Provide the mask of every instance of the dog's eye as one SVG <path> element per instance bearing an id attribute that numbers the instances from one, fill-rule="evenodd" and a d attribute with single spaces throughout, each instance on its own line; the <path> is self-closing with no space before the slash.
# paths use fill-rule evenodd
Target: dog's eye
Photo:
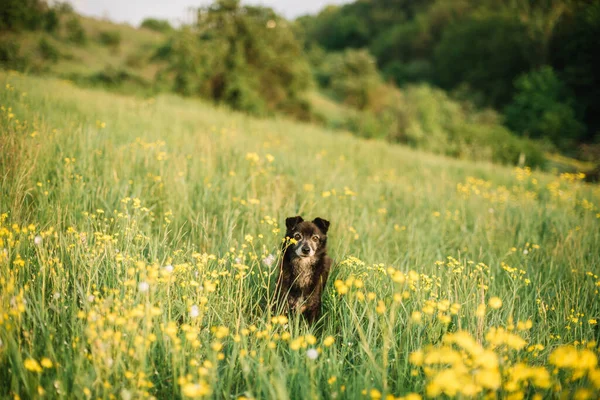
<path id="1" fill-rule="evenodd" d="M 294 239 L 298 241 L 301 240 L 302 237 L 300 233 L 295 233 L 294 235 Z"/>
<path id="2" fill-rule="evenodd" d="M 313 234 L 312 239 L 314 242 L 318 242 L 319 238 L 319 237 L 318 235 L 314 235 Z"/>

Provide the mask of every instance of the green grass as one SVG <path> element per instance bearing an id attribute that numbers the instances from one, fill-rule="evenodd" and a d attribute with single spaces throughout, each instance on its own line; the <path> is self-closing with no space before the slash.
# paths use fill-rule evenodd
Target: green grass
<path id="1" fill-rule="evenodd" d="M 577 175 L 556 176 L 525 170 L 450 159 L 281 119 L 261 120 L 167 94 L 148 100 L 78 88 L 67 82 L 0 72 L 0 321 L 0 397 L 103 398 L 178 397 L 247 398 L 353 398 L 423 394 L 523 396 L 600 395 L 597 359 L 600 271 L 600 187 L 582 183 Z M 309 328 L 297 317 L 272 320 L 271 307 L 277 268 L 261 261 L 269 254 L 279 255 L 284 218 L 297 215 L 330 219 L 329 253 L 336 261 L 324 295 L 324 315 L 319 328 Z M 315 361 L 306 356 L 309 347 L 321 351 Z"/>
<path id="2" fill-rule="evenodd" d="M 109 21 L 80 16 L 73 14 L 61 16 L 60 30 L 52 34 L 42 31 L 27 31 L 16 33 L 6 33 L 1 37 L 5 40 L 18 42 L 20 46 L 20 55 L 28 58 L 28 64 L 27 69 L 43 75 L 54 76 L 79 82 L 83 85 L 100 85 L 92 79 L 99 74 L 106 73 L 112 70 L 125 71 L 142 83 L 126 83 L 116 89 L 123 91 L 138 92 L 146 86 L 152 86 L 157 72 L 161 67 L 160 63 L 150 61 L 155 51 L 166 41 L 167 35 L 149 29 L 137 28 L 124 24 L 117 24 Z M 78 18 L 84 30 L 87 40 L 85 44 L 76 44 L 69 41 L 65 22 L 71 18 Z M 39 42 L 43 37 L 58 51 L 59 57 L 57 62 L 44 61 L 39 53 Z M 103 45 L 100 38 L 103 32 L 118 33 L 121 39 L 119 45 L 115 47 Z"/>

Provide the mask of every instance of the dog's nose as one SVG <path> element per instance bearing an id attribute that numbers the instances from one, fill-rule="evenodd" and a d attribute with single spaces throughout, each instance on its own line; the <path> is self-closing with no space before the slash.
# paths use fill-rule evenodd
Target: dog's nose
<path id="1" fill-rule="evenodd" d="M 303 246 L 302 248 L 302 252 L 305 254 L 309 254 L 310 252 L 310 247 L 306 246 Z"/>

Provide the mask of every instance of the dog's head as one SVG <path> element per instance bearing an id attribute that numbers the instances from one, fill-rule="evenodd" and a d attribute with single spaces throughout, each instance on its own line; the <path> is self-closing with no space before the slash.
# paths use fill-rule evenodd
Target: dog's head
<path id="1" fill-rule="evenodd" d="M 294 239 L 289 245 L 288 249 L 300 257 L 311 257 L 322 253 L 326 250 L 327 236 L 326 236 L 330 223 L 326 220 L 318 217 L 311 221 L 304 221 L 301 216 L 286 218 L 286 238 Z"/>

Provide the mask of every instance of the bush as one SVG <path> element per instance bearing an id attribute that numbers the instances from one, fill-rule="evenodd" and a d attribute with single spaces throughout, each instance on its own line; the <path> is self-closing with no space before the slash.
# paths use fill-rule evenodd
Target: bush
<path id="1" fill-rule="evenodd" d="M 169 22 L 165 20 L 163 20 L 152 18 L 144 19 L 140 26 L 147 29 L 153 30 L 158 32 L 167 33 L 172 31 L 173 29 Z"/>
<path id="2" fill-rule="evenodd" d="M 39 29 L 43 23 L 45 7 L 45 2 L 38 0 L 2 0 L 0 7 L 0 31 L 18 31 L 23 29 L 34 30 Z"/>
<path id="3" fill-rule="evenodd" d="M 366 50 L 354 50 L 350 49 L 343 52 L 340 56 L 332 60 L 331 71 L 330 86 L 333 93 L 345 103 L 360 110 L 366 109 L 371 104 L 374 91 L 380 83 L 380 79 L 375 60 Z"/>
<path id="4" fill-rule="evenodd" d="M 383 71 L 385 77 L 394 81 L 399 86 L 411 83 L 432 81 L 434 74 L 434 69 L 430 62 L 426 60 L 415 60 L 405 63 L 398 61 L 393 61 L 386 65 Z"/>
<path id="5" fill-rule="evenodd" d="M 300 95 L 311 83 L 310 71 L 302 47 L 289 23 L 275 14 L 271 9 L 260 7 L 240 6 L 239 2 L 222 0 L 211 6 L 198 10 L 199 22 L 195 31 L 189 28 L 181 30 L 156 52 L 155 57 L 166 60 L 167 68 L 159 76 L 173 76 L 173 89 L 180 94 L 201 96 L 246 112 L 261 115 L 278 110 L 293 110 L 300 111 L 307 106 L 302 104 Z"/>
<path id="6" fill-rule="evenodd" d="M 60 53 L 56 47 L 49 42 L 46 38 L 42 37 L 38 43 L 38 50 L 42 58 L 45 60 L 53 62 L 57 62 L 60 57 Z"/>
<path id="7" fill-rule="evenodd" d="M 559 79 L 551 67 L 544 67 L 539 70 L 530 72 L 519 77 L 515 83 L 516 93 L 512 101 L 505 109 L 506 125 L 513 130 L 521 135 L 536 138 L 546 137 L 563 150 L 572 150 L 575 142 L 585 133 L 585 126 L 577 120 L 573 106 L 574 100 L 568 92 L 565 86 Z"/>
<path id="8" fill-rule="evenodd" d="M 351 112 L 345 119 L 341 127 L 364 137 L 385 139 L 392 142 L 405 143 L 412 147 L 457 158 L 487 161 L 516 165 L 524 157 L 525 164 L 534 167 L 543 167 L 545 162 L 544 147 L 541 143 L 515 136 L 511 131 L 502 125 L 500 115 L 491 110 L 481 111 L 474 109 L 472 105 L 453 100 L 442 90 L 422 84 L 405 87 L 402 91 L 389 86 L 381 85 L 376 96 L 378 102 L 375 107 L 365 110 Z"/>
<path id="9" fill-rule="evenodd" d="M 67 35 L 67 39 L 72 42 L 79 45 L 83 45 L 87 43 L 87 36 L 85 31 L 78 17 L 77 16 L 73 16 L 67 21 L 66 25 Z"/>
<path id="10" fill-rule="evenodd" d="M 120 45 L 121 41 L 121 35 L 119 31 L 102 31 L 99 35 L 99 42 L 104 45 L 110 47 L 117 50 Z"/>
<path id="11" fill-rule="evenodd" d="M 25 70 L 29 65 L 29 60 L 27 57 L 20 55 L 20 45 L 14 40 L 0 38 L 0 64 L 3 68 L 21 71 Z"/>
<path id="12" fill-rule="evenodd" d="M 49 33 L 54 33 L 58 30 L 60 23 L 58 12 L 54 9 L 49 9 L 44 15 L 44 30 Z"/>

